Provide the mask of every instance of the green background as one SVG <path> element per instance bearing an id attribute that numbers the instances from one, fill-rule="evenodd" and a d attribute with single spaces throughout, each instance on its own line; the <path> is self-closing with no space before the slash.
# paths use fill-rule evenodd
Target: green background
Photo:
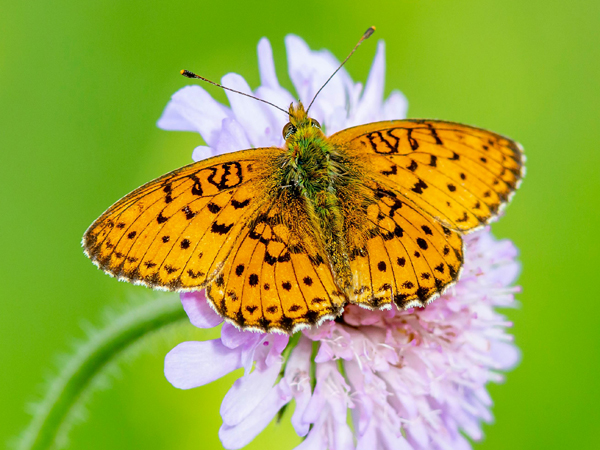
<path id="1" fill-rule="evenodd" d="M 229 71 L 242 74 L 254 88 L 259 82 L 255 46 L 264 35 L 272 41 L 280 78 L 288 88 L 283 37 L 290 32 L 302 36 L 312 48 L 328 48 L 342 59 L 368 25 L 377 25 L 376 37 L 387 41 L 387 93 L 400 88 L 410 100 L 409 117 L 440 118 L 477 125 L 511 136 L 524 144 L 528 158 L 528 176 L 504 218 L 493 227 L 497 236 L 511 238 L 520 249 L 523 266 L 521 309 L 509 312 L 524 360 L 503 385 L 491 386 L 496 424 L 485 427 L 486 438 L 476 449 L 600 449 L 598 422 L 600 351 L 598 280 L 600 246 L 597 236 L 600 206 L 600 106 L 600 1 L 505 0 L 347 1 L 260 2 L 244 0 L 226 2 L 133 0 L 0 2 L 0 179 L 2 183 L 0 233 L 2 296 L 0 323 L 0 443 L 17 434 L 27 423 L 26 403 L 39 395 L 41 383 L 55 365 L 56 354 L 68 350 L 74 339 L 83 337 L 82 322 L 98 323 L 104 309 L 125 303 L 132 296 L 146 296 L 144 288 L 119 283 L 98 271 L 81 253 L 80 238 L 87 226 L 110 204 L 142 183 L 190 161 L 191 150 L 202 142 L 198 134 L 161 131 L 154 125 L 171 95 L 188 82 L 177 74 L 184 67 L 216 80 Z M 163 377 L 163 355 L 183 338 L 208 336 L 188 325 L 179 336 L 164 339 L 123 366 L 110 387 L 94 394 L 87 406 L 87 420 L 73 428 L 70 448 L 99 449 L 218 449 L 219 404 L 233 377 L 190 391 L 175 390 Z M 299 441 L 288 422 L 271 427 L 248 448 L 290 449 Z M 365 81 L 376 46 L 369 40 L 346 66 L 355 80 Z M 224 102 L 224 93 L 210 87 L 215 97 Z"/>

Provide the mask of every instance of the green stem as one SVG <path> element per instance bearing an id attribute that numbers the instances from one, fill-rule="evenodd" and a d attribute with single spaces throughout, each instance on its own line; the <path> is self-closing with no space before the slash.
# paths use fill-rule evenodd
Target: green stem
<path id="1" fill-rule="evenodd" d="M 73 355 L 59 375 L 51 384 L 42 402 L 37 407 L 31 422 L 16 446 L 18 450 L 44 450 L 52 447 L 56 442 L 57 435 L 65 424 L 74 407 L 82 397 L 96 376 L 100 374 L 107 365 L 138 341 L 153 332 L 187 318 L 177 296 L 168 298 L 164 298 L 143 304 L 112 320 L 106 328 L 96 333 Z"/>

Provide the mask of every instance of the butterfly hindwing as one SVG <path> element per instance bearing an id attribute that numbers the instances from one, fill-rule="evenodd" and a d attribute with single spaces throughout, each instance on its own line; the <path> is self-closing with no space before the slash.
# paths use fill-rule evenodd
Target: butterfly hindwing
<path id="1" fill-rule="evenodd" d="M 521 148 L 517 143 L 497 134 L 473 127 L 449 122 L 426 120 L 401 120 L 374 123 L 344 130 L 332 136 L 331 141 L 362 162 L 367 177 L 384 182 L 413 202 L 416 206 L 448 227 L 465 233 L 489 222 L 509 200 L 523 176 L 523 157 Z"/>
<path id="2" fill-rule="evenodd" d="M 83 244 L 87 255 L 105 272 L 125 280 L 155 288 L 171 290 L 192 290 L 200 288 L 215 277 L 243 228 L 246 220 L 251 217 L 264 197 L 264 161 L 282 151 L 275 148 L 264 148 L 224 155 L 189 165 L 165 175 L 137 189 L 116 203 L 91 225 L 84 235 Z"/>
<path id="3" fill-rule="evenodd" d="M 327 258 L 311 228 L 300 198 L 282 195 L 272 199 L 272 203 L 266 204 L 244 230 L 226 262 L 220 275 L 207 288 L 207 295 L 216 310 L 224 317 L 238 326 L 263 331 L 277 331 L 290 333 L 300 328 L 317 324 L 327 318 L 332 319 L 341 313 L 346 297 L 337 287 L 330 267 L 326 262 Z"/>
<path id="4" fill-rule="evenodd" d="M 400 308 L 425 305 L 457 279 L 463 260 L 462 240 L 458 233 L 445 227 L 415 206 L 412 202 L 376 183 L 366 183 L 371 187 L 374 200 L 366 209 L 368 232 L 358 239 L 353 236 L 348 236 L 348 241 L 355 243 L 350 249 L 349 260 L 353 278 L 354 296 L 349 297 L 351 302 L 369 308 L 384 308 L 393 301 Z M 349 228 L 348 234 L 359 234 L 360 230 Z"/>

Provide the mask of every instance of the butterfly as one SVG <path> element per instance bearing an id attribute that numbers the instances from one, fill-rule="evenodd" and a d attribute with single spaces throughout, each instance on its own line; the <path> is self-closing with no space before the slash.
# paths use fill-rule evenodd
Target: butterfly
<path id="1" fill-rule="evenodd" d="M 99 268 L 119 279 L 157 289 L 183 292 L 205 289 L 207 298 L 217 313 L 240 328 L 264 332 L 290 333 L 339 317 L 347 303 L 371 309 L 424 307 L 458 280 L 464 259 L 463 235 L 481 228 L 500 213 L 518 187 L 524 173 L 524 157 L 520 144 L 496 133 L 457 123 L 435 120 L 393 120 L 357 126 L 327 136 L 300 101 L 287 110 L 289 121 L 282 130 L 286 146 L 250 149 L 222 155 L 187 165 L 141 186 L 114 204 L 89 227 L 82 240 L 85 253 Z M 369 34 L 370 28 L 345 61 Z M 185 70 L 188 77 L 205 79 Z"/>

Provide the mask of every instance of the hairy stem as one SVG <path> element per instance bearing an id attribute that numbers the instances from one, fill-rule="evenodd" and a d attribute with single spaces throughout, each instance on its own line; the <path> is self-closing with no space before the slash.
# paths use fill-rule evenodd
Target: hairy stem
<path id="1" fill-rule="evenodd" d="M 57 436 L 68 421 L 69 416 L 92 382 L 103 370 L 126 350 L 146 336 L 167 326 L 187 318 L 177 296 L 167 298 L 163 297 L 137 307 L 112 320 L 105 328 L 93 334 L 86 343 L 81 346 L 65 365 L 60 374 L 52 381 L 42 401 L 36 408 L 32 419 L 17 445 L 17 450 L 39 450 L 52 448 L 56 444 Z"/>

